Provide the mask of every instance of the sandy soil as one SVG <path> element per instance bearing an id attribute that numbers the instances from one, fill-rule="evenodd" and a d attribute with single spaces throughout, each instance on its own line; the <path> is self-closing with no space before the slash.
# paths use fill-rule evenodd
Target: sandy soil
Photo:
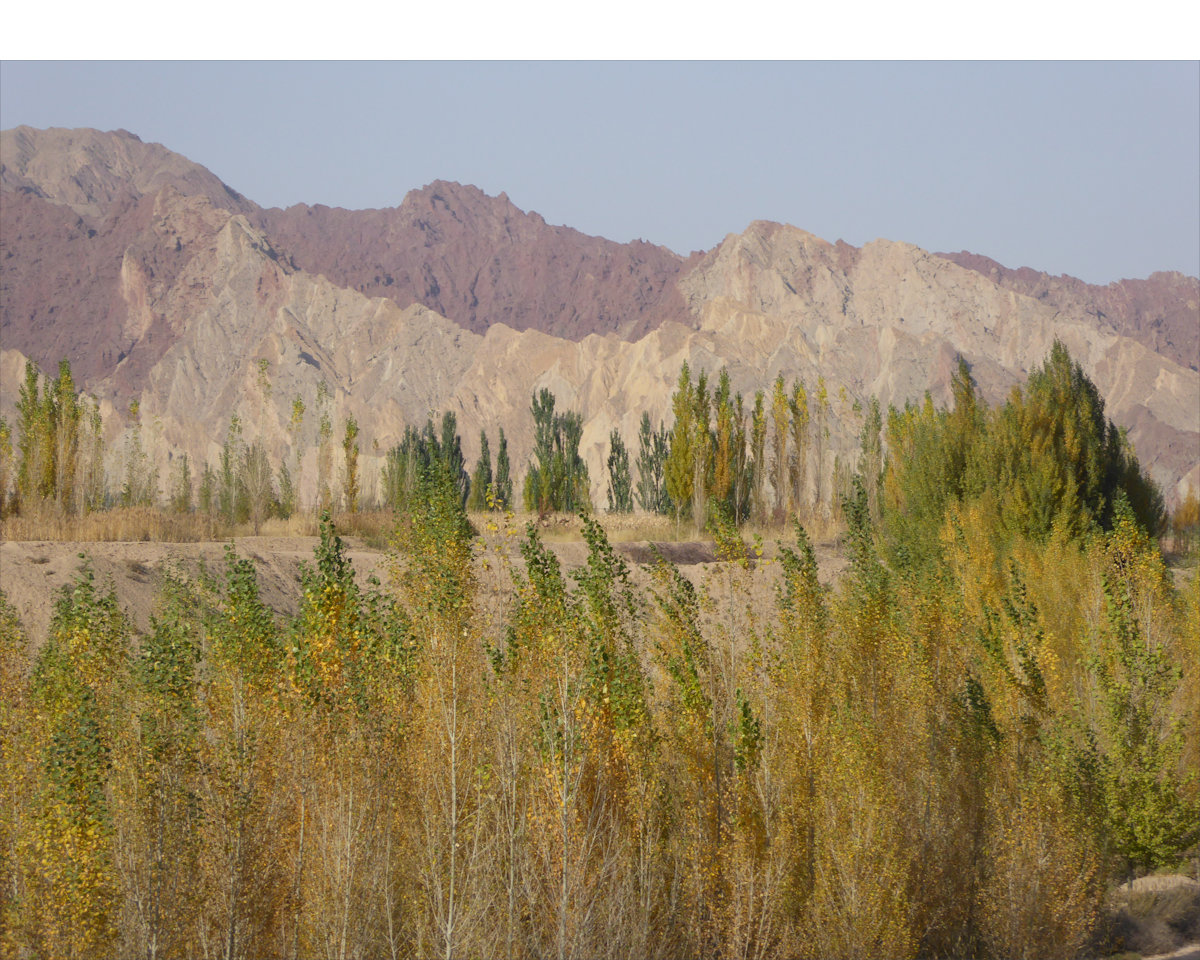
<path id="1" fill-rule="evenodd" d="M 1143 960 L 1200 960 L 1200 943 L 1195 943 L 1183 947 L 1173 952 L 1165 954 L 1160 954 L 1143 958 Z"/>
<path id="2" fill-rule="evenodd" d="M 76 577 L 86 555 L 100 585 L 112 585 L 123 608 L 139 631 L 147 629 L 164 573 L 173 570 L 186 577 L 195 577 L 202 568 L 219 575 L 224 568 L 225 541 L 187 543 L 0 541 L 0 588 L 14 607 L 35 646 L 44 641 L 60 589 Z M 240 537 L 234 542 L 238 554 L 256 560 L 262 599 L 280 614 L 291 615 L 298 610 L 301 563 L 312 562 L 317 537 Z M 657 543 L 659 551 L 698 584 L 721 570 L 709 541 Z M 361 580 L 373 574 L 386 583 L 389 568 L 387 554 L 354 538 L 346 538 L 347 552 Z M 548 541 L 566 572 L 586 562 L 587 544 L 574 540 Z M 834 579 L 845 566 L 845 559 L 833 543 L 818 545 L 818 560 L 823 581 Z M 634 566 L 652 562 L 651 544 L 645 541 L 615 542 L 614 548 Z M 756 578 L 755 602 L 771 603 L 777 565 L 767 564 Z M 481 576 L 483 588 L 498 588 L 496 578 Z M 772 543 L 764 555 L 768 559 L 776 553 Z M 515 555 L 516 541 L 509 543 L 509 553 Z M 638 572 L 634 581 L 645 582 L 645 577 Z"/>
<path id="3" fill-rule="evenodd" d="M 60 589 L 77 577 L 86 556 L 100 585 L 112 585 L 120 602 L 138 630 L 146 630 L 164 574 L 170 570 L 191 579 L 203 568 L 219 576 L 224 568 L 225 542 L 167 543 L 143 542 L 70 542 L 24 541 L 0 543 L 0 588 L 14 607 L 34 644 L 44 639 Z M 243 537 L 234 543 L 238 554 L 255 559 L 263 600 L 280 613 L 294 614 L 298 607 L 301 562 L 312 562 L 317 537 Z M 349 555 L 361 577 L 380 571 L 385 554 L 350 544 Z"/>

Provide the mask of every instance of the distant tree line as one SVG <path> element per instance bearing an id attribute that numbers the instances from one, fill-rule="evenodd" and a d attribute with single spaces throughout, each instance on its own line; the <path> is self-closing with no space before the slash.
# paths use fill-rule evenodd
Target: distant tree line
<path id="1" fill-rule="evenodd" d="M 811 390 L 798 378 L 788 385 L 782 374 L 747 402 L 722 368 L 714 382 L 683 363 L 671 401 L 672 421 L 655 427 L 647 411 L 641 414 L 635 457 L 617 428 L 610 432 L 605 469 L 606 508 L 611 514 L 645 510 L 701 531 L 720 523 L 782 524 L 789 516 L 839 521 L 853 471 L 861 476 L 873 520 L 881 520 L 885 495 L 906 504 L 889 522 L 891 549 L 926 554 L 938 546 L 910 531 L 924 531 L 925 519 L 988 488 L 1010 491 L 996 506 L 1011 531 L 1045 538 L 1063 515 L 1109 528 L 1115 491 L 1122 492 L 1140 521 L 1157 532 L 1166 521 L 1162 495 L 1141 469 L 1125 436 L 1104 416 L 1104 400 L 1059 342 L 1045 362 L 1005 404 L 990 410 L 978 395 L 964 362 L 953 377 L 953 410 L 935 410 L 931 399 L 882 412 L 877 399 L 853 403 L 842 390 L 833 399 L 822 377 Z M 241 414 L 232 415 L 218 457 L 196 468 L 187 455 L 172 456 L 163 496 L 137 403 L 131 405 L 120 457 L 119 487 L 108 489 L 98 404 L 77 391 L 65 360 L 54 380 L 44 380 L 30 363 L 18 399 L 16 433 L 0 420 L 0 514 L 51 509 L 73 515 L 114 506 L 165 505 L 175 513 L 197 513 L 215 523 L 261 525 L 269 517 L 287 518 L 299 509 L 296 478 L 305 449 L 305 403 L 296 396 L 287 430 L 290 454 L 273 466 L 260 427 L 271 389 L 265 363 L 259 367 L 259 428 L 249 441 Z M 516 501 L 514 472 L 504 430 L 500 429 L 494 467 L 488 431 L 480 431 L 480 455 L 469 472 L 453 411 L 406 428 L 401 441 L 386 452 L 377 479 L 360 474 L 360 424 L 351 416 L 341 423 L 341 475 L 334 473 L 335 434 L 329 389 L 323 382 L 317 389 L 315 426 L 316 508 L 354 512 L 366 504 L 409 510 L 423 474 L 437 460 L 453 478 L 462 504 L 471 511 L 523 509 L 536 513 L 592 511 L 591 479 L 580 449 L 584 420 L 578 411 L 560 409 L 554 393 L 542 388 L 531 397 L 533 448 Z M 854 455 L 835 454 L 830 438 L 835 402 L 841 405 L 837 419 L 860 430 Z M 1195 509 L 1183 504 L 1173 527 L 1178 543 L 1191 543 Z M 894 450 L 904 450 L 913 474 L 901 470 L 885 478 L 884 462 Z"/>

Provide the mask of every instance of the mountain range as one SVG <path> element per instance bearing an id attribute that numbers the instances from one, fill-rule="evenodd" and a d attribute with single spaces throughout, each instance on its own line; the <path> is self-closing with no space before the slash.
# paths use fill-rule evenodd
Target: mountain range
<path id="1" fill-rule="evenodd" d="M 597 504 L 603 501 L 604 464 L 613 427 L 633 446 L 641 413 L 670 422 L 670 398 L 683 360 L 694 370 L 728 368 L 734 390 L 766 389 L 778 374 L 813 385 L 823 376 L 834 399 L 825 474 L 856 446 L 861 401 L 876 395 L 885 406 L 930 396 L 944 404 L 957 355 L 967 358 L 987 400 L 1000 402 L 1061 339 L 1094 382 L 1170 502 L 1200 487 L 1200 280 L 1170 272 L 1101 286 L 1002 265 L 974 253 L 932 253 L 902 242 L 830 243 L 793 226 L 758 220 L 708 251 L 685 257 L 647 242 L 619 243 L 580 233 L 469 186 L 439 181 L 409 192 L 397 208 L 352 211 L 322 206 L 261 207 L 185 157 L 127 132 L 18 128 L 0 132 L 0 408 L 10 417 L 26 359 L 51 372 L 62 357 L 101 404 L 113 456 L 118 457 L 130 402 L 138 399 L 151 450 L 163 469 L 179 453 L 214 462 L 233 412 L 277 459 L 295 450 L 302 458 L 302 490 L 314 486 L 316 413 L 323 401 L 335 424 L 352 414 L 360 424 L 367 484 L 405 428 L 445 409 L 455 411 L 469 461 L 478 453 L 480 429 L 504 428 L 519 475 L 533 445 L 530 394 L 544 386 L 584 418 L 582 444 Z M 310 411 L 299 430 L 288 428 L 295 397 Z"/>

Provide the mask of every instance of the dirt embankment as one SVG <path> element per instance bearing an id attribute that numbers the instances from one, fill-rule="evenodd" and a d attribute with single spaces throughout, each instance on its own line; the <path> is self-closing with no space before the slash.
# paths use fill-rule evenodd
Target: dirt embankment
<path id="1" fill-rule="evenodd" d="M 101 587 L 111 586 L 137 631 L 147 630 L 164 577 L 169 574 L 195 579 L 203 571 L 219 578 L 224 570 L 226 543 L 214 541 L 192 543 L 0 541 L 0 588 L 13 606 L 35 646 L 45 639 L 60 590 L 78 576 L 86 557 Z M 237 554 L 255 561 L 263 601 L 282 615 L 294 615 L 299 609 L 302 563 L 313 563 L 317 537 L 242 537 L 233 542 Z M 647 578 L 636 569 L 654 562 L 655 551 L 682 569 L 697 585 L 721 570 L 711 541 L 660 542 L 628 541 L 614 543 L 614 547 L 635 570 L 635 583 L 644 584 Z M 373 574 L 386 584 L 389 574 L 388 554 L 355 538 L 346 538 L 347 554 L 362 582 Z M 769 562 L 776 549 L 770 545 L 754 579 L 754 603 L 772 603 L 777 566 Z M 567 572 L 587 562 L 587 544 L 573 539 L 547 542 Z M 823 544 L 817 550 L 822 579 L 827 582 L 838 577 L 846 562 L 834 544 Z M 498 590 L 500 582 L 488 575 L 480 575 L 482 590 Z M 508 548 L 509 557 L 520 561 L 515 541 Z"/>
<path id="2" fill-rule="evenodd" d="M 191 579 L 204 572 L 220 577 L 225 567 L 225 542 L 170 543 L 144 542 L 75 542 L 23 541 L 0 543 L 0 588 L 15 608 L 31 640 L 38 645 L 46 635 L 60 590 L 78 576 L 85 562 L 89 563 L 99 586 L 112 585 L 120 603 L 138 630 L 146 630 L 165 576 L 170 573 Z M 301 562 L 312 562 L 317 537 L 247 537 L 236 540 L 236 552 L 255 561 L 263 600 L 279 613 L 295 614 L 299 603 Z M 348 554 L 362 578 L 381 571 L 384 554 L 352 544 Z"/>

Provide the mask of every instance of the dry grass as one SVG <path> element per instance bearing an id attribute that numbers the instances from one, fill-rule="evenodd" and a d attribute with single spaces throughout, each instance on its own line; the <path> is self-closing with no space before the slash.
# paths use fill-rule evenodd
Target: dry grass
<path id="1" fill-rule="evenodd" d="M 1166 953 L 1200 939 L 1200 882 L 1181 876 L 1156 876 L 1137 879 L 1131 885 L 1123 885 L 1111 893 L 1110 903 L 1114 912 L 1108 938 L 1114 947 L 1147 955 Z"/>
<path id="2" fill-rule="evenodd" d="M 36 514 L 12 516 L 0 520 L 0 540 L 13 541 L 129 542 L 198 542 L 251 536 L 257 534 L 251 524 L 231 524 L 196 513 L 181 514 L 153 507 L 112 508 L 80 516 L 68 516 L 48 511 Z M 271 537 L 298 536 L 315 536 L 318 532 L 318 518 L 312 514 L 298 514 L 288 519 L 271 518 L 264 521 L 257 535 Z M 335 517 L 339 530 L 362 536 L 373 535 L 392 522 L 391 514 L 342 515 Z"/>
<path id="3" fill-rule="evenodd" d="M 396 514 L 390 510 L 359 511 L 353 514 L 345 513 L 334 514 L 331 518 L 339 535 L 350 538 L 360 538 L 369 547 L 379 550 L 384 550 L 389 546 L 396 527 Z M 310 514 L 305 517 L 311 529 L 302 535 L 315 536 L 319 535 L 319 523 L 316 517 Z"/>
<path id="4" fill-rule="evenodd" d="M 214 524 L 197 514 L 177 514 L 150 507 L 118 508 L 76 517 L 47 512 L 7 517 L 0 523 L 0 538 L 9 541 L 64 541 L 189 542 L 221 538 L 233 535 L 234 529 L 222 523 Z"/>

